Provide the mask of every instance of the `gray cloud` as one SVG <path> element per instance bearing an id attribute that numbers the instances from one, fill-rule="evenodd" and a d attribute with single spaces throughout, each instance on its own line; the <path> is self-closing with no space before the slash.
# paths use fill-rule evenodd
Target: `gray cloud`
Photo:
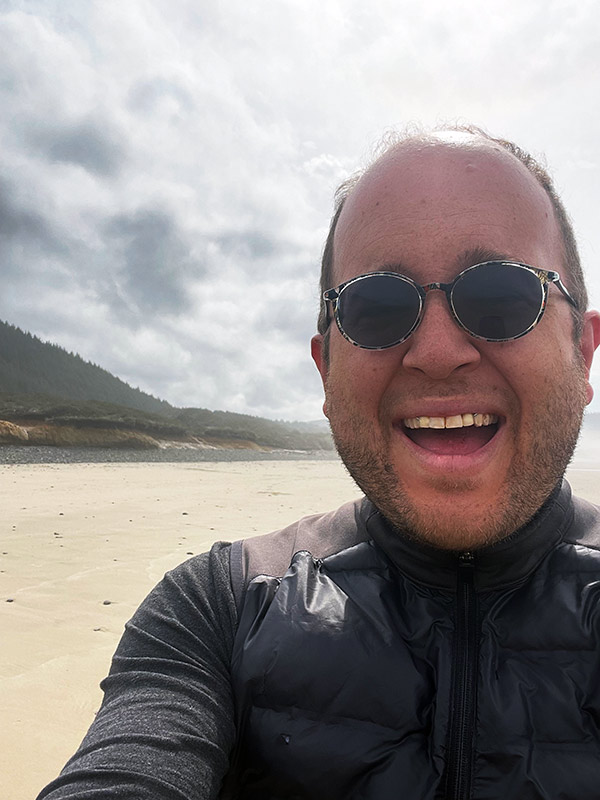
<path id="1" fill-rule="evenodd" d="M 190 278 L 199 279 L 204 273 L 204 267 L 192 256 L 191 246 L 172 217 L 164 211 L 155 209 L 141 209 L 133 213 L 115 215 L 108 220 L 104 227 L 107 243 L 115 268 L 113 273 L 114 279 L 121 283 L 124 294 L 143 314 L 162 312 L 181 313 L 189 310 L 187 285 Z"/>
<path id="2" fill-rule="evenodd" d="M 593 165 L 598 162 L 600 115 L 591 99 L 598 93 L 598 7 L 584 3 L 564 14 L 564 4 L 532 0 L 525 10 L 514 0 L 484 19 L 467 1 L 418 3 L 374 0 L 367 10 L 358 0 L 255 2 L 251 15 L 240 1 L 168 4 L 167 0 L 138 0 L 112 5 L 110 15 L 100 0 L 27 0 L 0 3 L 0 161 L 0 275 L 0 316 L 67 347 L 171 402 L 299 419 L 320 417 L 321 387 L 307 350 L 316 315 L 318 266 L 336 184 L 365 160 L 383 129 L 416 120 L 428 124 L 457 118 L 482 124 L 538 153 L 545 150 L 579 233 L 595 302 L 600 303 L 600 279 Z"/>
<path id="3" fill-rule="evenodd" d="M 282 285 L 279 296 L 268 304 L 256 322 L 262 329 L 280 337 L 286 337 L 300 345 L 308 342 L 312 334 L 316 332 L 316 322 L 318 311 L 317 291 L 315 286 L 314 298 L 308 281 L 302 282 L 298 281 L 296 285 Z"/>
<path id="4" fill-rule="evenodd" d="M 19 323 L 21 305 L 26 304 L 30 289 L 34 287 L 37 294 L 50 282 L 57 286 L 65 284 L 65 277 L 59 267 L 68 250 L 60 231 L 38 203 L 35 197 L 20 197 L 18 187 L 10 180 L 0 177 L 0 277 L 2 281 L 2 290 L 0 294 L 0 318 Z"/>
<path id="5" fill-rule="evenodd" d="M 165 99 L 173 101 L 178 109 L 189 111 L 194 105 L 192 96 L 189 91 L 177 83 L 159 76 L 152 79 L 139 81 L 132 86 L 128 94 L 127 103 L 128 107 L 136 112 L 149 115 L 160 109 L 160 102 Z"/>
<path id="6" fill-rule="evenodd" d="M 259 259 L 271 257 L 281 250 L 278 243 L 263 232 L 259 230 L 248 230 L 246 231 L 231 231 L 218 235 L 214 240 L 225 254 L 237 256 L 247 259 Z"/>
<path id="7" fill-rule="evenodd" d="M 126 150 L 122 141 L 110 128 L 105 121 L 89 119 L 60 125 L 46 121 L 42 124 L 38 123 L 31 126 L 26 134 L 31 146 L 49 161 L 60 162 L 77 165 L 90 172 L 103 177 L 113 177 L 117 175 L 125 162 Z"/>
<path id="8" fill-rule="evenodd" d="M 64 247 L 51 225 L 41 214 L 15 199 L 17 192 L 16 188 L 7 180 L 0 177 L 0 247 L 5 247 L 9 243 L 17 242 L 22 246 L 37 245 L 54 253 L 63 251 Z"/>

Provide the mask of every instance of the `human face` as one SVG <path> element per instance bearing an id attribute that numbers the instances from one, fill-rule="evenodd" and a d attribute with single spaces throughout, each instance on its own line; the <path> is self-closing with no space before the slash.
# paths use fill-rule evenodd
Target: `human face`
<path id="1" fill-rule="evenodd" d="M 423 322 L 408 340 L 388 350 L 370 351 L 354 347 L 331 325 L 328 361 L 324 360 L 322 336 L 313 338 L 313 355 L 325 383 L 325 408 L 340 455 L 356 482 L 390 521 L 405 531 L 440 547 L 460 550 L 480 546 L 508 535 L 532 517 L 562 476 L 574 449 L 586 400 L 591 398 L 586 376 L 598 335 L 598 318 L 587 317 L 584 352 L 574 344 L 570 308 L 556 287 L 551 287 L 547 311 L 536 329 L 519 340 L 493 344 L 475 339 L 455 325 L 442 292 L 428 294 Z M 371 271 L 395 269 L 421 283 L 450 282 L 461 270 L 478 262 L 497 259 L 515 260 L 548 270 L 562 270 L 562 244 L 550 200 L 521 163 L 504 151 L 475 138 L 468 143 L 410 142 L 385 155 L 361 180 L 344 205 L 334 238 L 334 268 L 336 284 Z M 492 424 L 445 430 L 412 428 L 416 417 L 458 418 L 477 413 Z"/>

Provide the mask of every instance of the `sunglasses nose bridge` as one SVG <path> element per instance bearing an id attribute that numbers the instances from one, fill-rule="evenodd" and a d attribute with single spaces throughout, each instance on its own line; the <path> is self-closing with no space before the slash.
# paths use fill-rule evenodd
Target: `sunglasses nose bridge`
<path id="1" fill-rule="evenodd" d="M 424 307 L 424 302 L 428 294 L 434 291 L 439 291 L 443 292 L 445 296 L 451 311 L 453 313 L 451 294 L 453 284 L 440 282 L 431 282 L 420 287 Z"/>
<path id="2" fill-rule="evenodd" d="M 445 283 L 439 282 L 432 282 L 421 286 L 421 288 L 425 294 L 427 294 L 432 291 L 438 290 L 444 292 L 448 296 L 450 291 L 452 287 L 452 284 Z"/>
<path id="3" fill-rule="evenodd" d="M 458 322 L 457 316 L 453 306 L 452 297 L 452 291 L 454 283 L 437 282 L 437 281 L 422 285 L 417 285 L 417 289 L 421 297 L 421 306 L 418 323 L 418 327 L 422 323 L 426 313 L 426 297 L 432 292 L 438 291 L 442 292 L 445 296 L 448 310 L 455 324 L 462 328 L 462 324 Z"/>

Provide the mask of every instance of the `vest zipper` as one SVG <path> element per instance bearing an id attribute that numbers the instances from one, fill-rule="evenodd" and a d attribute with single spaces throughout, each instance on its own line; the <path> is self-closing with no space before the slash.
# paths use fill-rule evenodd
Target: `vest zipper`
<path id="1" fill-rule="evenodd" d="M 472 553 L 467 552 L 460 555 L 458 561 L 456 627 L 455 632 L 451 710 L 449 728 L 447 765 L 446 770 L 446 800 L 467 800 L 471 798 L 475 723 L 476 713 L 477 663 L 477 605 L 474 584 L 474 557 Z"/>

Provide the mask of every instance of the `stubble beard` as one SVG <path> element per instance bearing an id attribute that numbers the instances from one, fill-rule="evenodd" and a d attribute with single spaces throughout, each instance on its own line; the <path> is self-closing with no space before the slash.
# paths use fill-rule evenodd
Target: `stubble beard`
<path id="1" fill-rule="evenodd" d="M 336 448 L 346 468 L 359 487 L 389 521 L 405 535 L 443 549 L 461 551 L 483 547 L 509 536 L 529 521 L 544 503 L 563 476 L 576 446 L 586 402 L 584 364 L 579 358 L 563 381 L 555 381 L 528 432 L 524 446 L 516 449 L 502 488 L 493 508 L 477 509 L 469 504 L 469 492 L 477 487 L 478 479 L 458 478 L 450 475 L 437 479 L 433 485 L 447 501 L 434 506 L 412 498 L 401 475 L 397 472 L 390 458 L 392 433 L 384 434 L 385 427 L 349 410 L 352 406 L 334 392 L 328 392 L 329 419 Z M 513 420 L 508 435 L 517 441 L 518 420 Z M 455 500 L 452 504 L 447 503 L 450 496 Z M 443 506 L 453 506 L 444 513 Z"/>

